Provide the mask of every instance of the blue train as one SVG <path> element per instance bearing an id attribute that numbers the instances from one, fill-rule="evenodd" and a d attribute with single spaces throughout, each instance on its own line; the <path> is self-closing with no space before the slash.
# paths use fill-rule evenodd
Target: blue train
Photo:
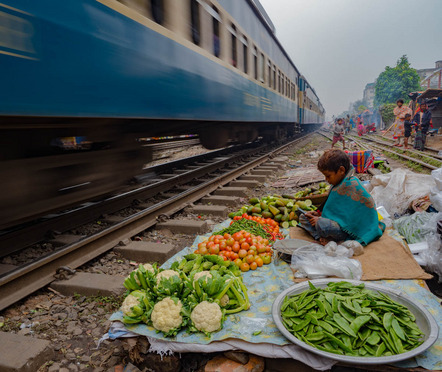
<path id="1" fill-rule="evenodd" d="M 0 228 L 8 220 L 26 218 L 30 211 L 45 211 L 110 191 L 125 178 L 134 175 L 146 161 L 146 155 L 136 139 L 140 137 L 198 133 L 204 147 L 215 148 L 225 146 L 229 140 L 250 141 L 260 136 L 277 139 L 290 135 L 299 128 L 308 129 L 323 123 L 325 111 L 316 93 L 296 67 L 275 36 L 274 27 L 258 0 L 84 0 L 66 1 L 0 0 L 0 75 L 2 83 L 0 90 L 0 171 L 8 181 L 0 187 L 0 205 L 6 206 L 0 214 Z M 65 148 L 66 139 L 80 137 L 88 145 Z"/>

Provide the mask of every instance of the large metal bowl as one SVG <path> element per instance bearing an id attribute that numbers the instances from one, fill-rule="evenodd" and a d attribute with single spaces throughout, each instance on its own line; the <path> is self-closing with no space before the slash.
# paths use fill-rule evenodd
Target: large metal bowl
<path id="1" fill-rule="evenodd" d="M 389 364 L 408 359 L 420 354 L 432 346 L 437 339 L 439 330 L 437 323 L 430 313 L 421 305 L 412 300 L 412 299 L 399 291 L 369 282 L 363 282 L 366 289 L 381 292 L 390 296 L 391 299 L 406 306 L 415 316 L 417 324 L 424 334 L 424 342 L 418 347 L 410 351 L 400 354 L 384 357 L 358 357 L 341 355 L 322 351 L 311 346 L 303 342 L 297 338 L 286 329 L 282 321 L 280 310 L 283 301 L 286 296 L 298 294 L 309 289 L 308 282 L 304 282 L 295 285 L 282 292 L 275 300 L 272 309 L 272 313 L 275 324 L 283 335 L 292 342 L 313 353 L 342 362 L 353 364 Z M 326 287 L 329 282 L 347 281 L 356 285 L 363 283 L 355 280 L 333 279 L 317 279 L 310 282 L 320 289 Z"/>

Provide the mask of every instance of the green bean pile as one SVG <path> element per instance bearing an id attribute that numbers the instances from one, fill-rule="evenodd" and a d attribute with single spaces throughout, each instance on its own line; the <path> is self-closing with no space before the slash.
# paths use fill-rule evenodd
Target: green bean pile
<path id="1" fill-rule="evenodd" d="M 311 346 L 323 351 L 342 355 L 372 357 L 390 356 L 403 353 L 411 350 L 422 344 L 421 338 L 423 334 L 416 324 L 414 315 L 405 306 L 394 301 L 385 294 L 364 289 L 364 283 L 357 286 L 347 282 L 331 282 L 323 289 L 317 288 L 309 281 L 310 289 L 294 296 L 287 296 L 282 303 L 281 312 L 283 323 L 287 330 L 300 340 Z"/>
<path id="2" fill-rule="evenodd" d="M 272 240 L 272 235 L 265 231 L 261 224 L 255 221 L 243 218 L 239 220 L 233 221 L 229 227 L 222 230 L 218 232 L 213 233 L 213 235 L 223 235 L 226 233 L 232 235 L 237 232 L 244 230 L 256 236 L 261 236 L 262 238 Z"/>

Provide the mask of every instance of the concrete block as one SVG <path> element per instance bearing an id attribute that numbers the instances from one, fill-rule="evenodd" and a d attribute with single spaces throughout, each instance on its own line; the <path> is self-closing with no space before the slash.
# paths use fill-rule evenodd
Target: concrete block
<path id="1" fill-rule="evenodd" d="M 192 213 L 194 213 L 200 215 L 211 215 L 225 217 L 228 215 L 228 208 L 224 206 L 212 205 L 211 206 L 207 205 L 195 205 L 192 209 Z"/>
<path id="2" fill-rule="evenodd" d="M 156 224 L 156 229 L 165 229 L 169 230 L 174 233 L 179 233 L 191 235 L 194 234 L 204 233 L 207 231 L 208 227 L 207 223 L 203 221 L 181 220 L 172 220 L 162 223 Z"/>
<path id="3" fill-rule="evenodd" d="M 239 180 L 252 180 L 257 181 L 261 183 L 264 183 L 266 181 L 267 177 L 268 176 L 262 175 L 244 175 L 239 178 Z"/>
<path id="4" fill-rule="evenodd" d="M 231 196 L 246 197 L 247 195 L 247 188 L 245 187 L 223 187 L 218 189 L 212 194 L 216 195 L 227 196 Z"/>
<path id="5" fill-rule="evenodd" d="M 281 170 L 281 166 L 261 166 L 255 169 L 256 170 L 263 170 L 268 171 L 277 172 Z"/>
<path id="6" fill-rule="evenodd" d="M 0 275 L 1 275 L 13 270 L 18 267 L 18 266 L 6 264 L 0 264 Z"/>
<path id="7" fill-rule="evenodd" d="M 128 259 L 143 263 L 157 262 L 162 263 L 175 254 L 176 250 L 174 246 L 170 244 L 165 244 L 142 241 L 133 241 L 129 244 L 124 246 L 119 246 L 114 248 L 114 252 L 115 251 L 122 254 L 122 256 Z"/>
<path id="8" fill-rule="evenodd" d="M 75 243 L 85 237 L 84 235 L 76 235 L 62 234 L 64 235 L 59 235 L 57 236 L 53 239 L 49 241 L 50 243 L 54 245 L 59 246 L 67 245 Z"/>
<path id="9" fill-rule="evenodd" d="M 269 176 L 275 173 L 274 171 L 268 170 L 262 170 L 254 169 L 253 171 L 252 169 L 250 173 L 253 175 L 268 176 Z"/>
<path id="10" fill-rule="evenodd" d="M 55 281 L 51 283 L 50 287 L 66 296 L 71 296 L 75 294 L 79 294 L 85 296 L 117 296 L 123 294 L 125 290 L 123 284 L 125 277 L 114 275 L 97 274 L 82 272 L 77 272 L 74 276 L 67 280 L 59 281 Z"/>
<path id="11" fill-rule="evenodd" d="M 278 156 L 280 157 L 276 157 L 272 159 L 272 162 L 275 163 L 287 163 L 289 160 L 290 159 L 286 156 Z"/>
<path id="12" fill-rule="evenodd" d="M 49 341 L 39 339 L 32 337 L 28 337 L 6 332 L 0 332 L 0 371 L 5 372 L 35 372 L 46 362 L 52 359 L 54 353 Z"/>
<path id="13" fill-rule="evenodd" d="M 236 180 L 238 181 L 233 181 L 229 183 L 229 186 L 234 187 L 241 187 L 252 188 L 256 187 L 260 185 L 260 182 L 253 180 Z"/>
<path id="14" fill-rule="evenodd" d="M 200 200 L 204 204 L 218 205 L 237 206 L 240 202 L 240 198 L 238 197 L 228 196 L 210 195 L 212 196 L 205 197 Z"/>

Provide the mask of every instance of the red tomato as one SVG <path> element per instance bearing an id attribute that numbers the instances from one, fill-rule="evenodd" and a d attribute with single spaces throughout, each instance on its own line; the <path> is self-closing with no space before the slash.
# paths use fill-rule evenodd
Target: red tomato
<path id="1" fill-rule="evenodd" d="M 271 256 L 268 255 L 264 255 L 262 258 L 264 264 L 266 265 L 271 263 Z"/>
<path id="2" fill-rule="evenodd" d="M 246 242 L 250 245 L 253 244 L 253 240 L 250 236 L 246 238 Z"/>
<path id="3" fill-rule="evenodd" d="M 266 251 L 266 247 L 260 244 L 257 246 L 257 252 L 260 253 L 265 253 Z"/>
<path id="4" fill-rule="evenodd" d="M 240 249 L 238 253 L 239 257 L 242 258 L 246 257 L 247 255 L 247 251 L 243 249 Z"/>
<path id="5" fill-rule="evenodd" d="M 245 238 L 247 238 L 251 236 L 251 233 L 247 232 L 246 232 L 243 234 Z"/>
<path id="6" fill-rule="evenodd" d="M 241 266 L 242 262 L 242 260 L 238 258 L 234 260 L 234 262 L 239 268 Z"/>
<path id="7" fill-rule="evenodd" d="M 235 241 L 233 238 L 230 238 L 226 240 L 226 242 L 227 246 L 233 247 L 232 246 L 234 245 Z"/>
<path id="8" fill-rule="evenodd" d="M 232 237 L 235 241 L 240 241 L 238 240 L 242 239 L 242 234 L 239 232 L 235 233 L 234 233 Z"/>
<path id="9" fill-rule="evenodd" d="M 246 261 L 249 265 L 250 264 L 253 262 L 254 262 L 255 258 L 255 256 L 251 254 L 250 254 L 246 257 Z"/>
<path id="10" fill-rule="evenodd" d="M 209 247 L 209 253 L 212 255 L 218 255 L 220 251 L 218 245 L 213 245 L 215 246 Z"/>
<path id="11" fill-rule="evenodd" d="M 251 245 L 249 249 L 253 251 L 255 251 L 256 254 L 257 249 L 258 248 L 254 245 Z"/>
<path id="12" fill-rule="evenodd" d="M 232 250 L 237 253 L 240 251 L 240 244 L 237 242 L 236 241 L 232 247 Z"/>
<path id="13" fill-rule="evenodd" d="M 257 257 L 256 259 L 255 257 L 255 263 L 256 263 L 258 267 L 262 267 L 263 265 L 263 259 L 261 257 Z"/>
<path id="14" fill-rule="evenodd" d="M 242 272 L 246 272 L 249 271 L 250 267 L 249 264 L 245 263 L 242 263 L 240 266 L 240 268 Z"/>
<path id="15" fill-rule="evenodd" d="M 270 246 L 267 246 L 266 249 L 267 254 L 269 252 L 271 252 L 271 250 Z"/>
<path id="16" fill-rule="evenodd" d="M 252 270 L 256 270 L 257 268 L 258 267 L 256 262 L 252 262 L 251 264 L 250 262 L 250 269 Z"/>
<path id="17" fill-rule="evenodd" d="M 248 243 L 244 242 L 241 244 L 241 248 L 247 250 L 251 247 L 250 246 Z"/>
<path id="18" fill-rule="evenodd" d="M 199 247 L 199 251 L 201 255 L 207 255 L 209 252 L 208 248 L 205 246 L 200 248 Z"/>
<path id="19" fill-rule="evenodd" d="M 219 244 L 220 250 L 225 250 L 227 246 L 227 245 L 225 240 L 221 240 Z"/>

